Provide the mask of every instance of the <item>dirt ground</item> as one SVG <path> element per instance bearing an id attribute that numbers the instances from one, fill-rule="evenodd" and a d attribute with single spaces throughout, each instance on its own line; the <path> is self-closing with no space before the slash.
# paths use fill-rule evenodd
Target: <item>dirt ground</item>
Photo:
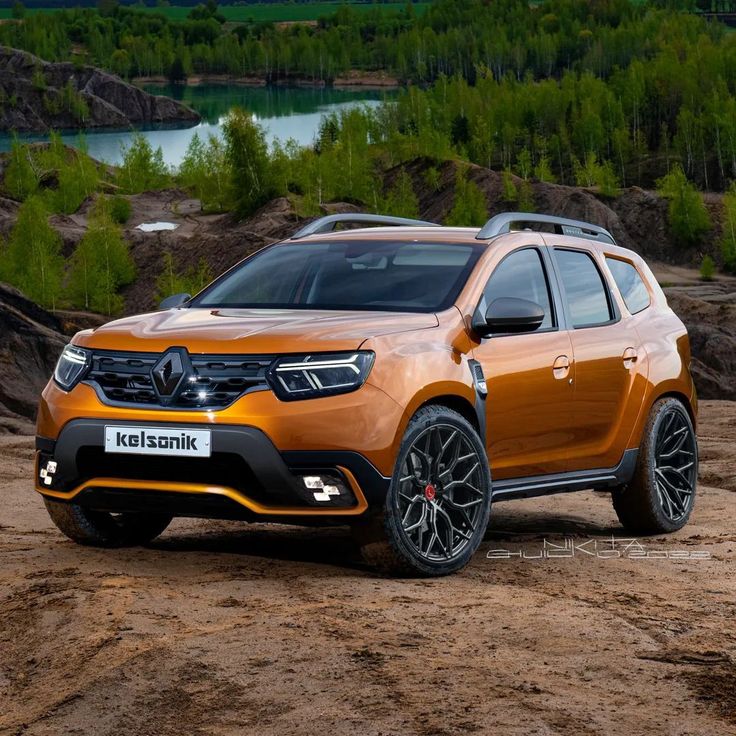
<path id="1" fill-rule="evenodd" d="M 691 524 L 673 537 L 640 539 L 641 547 L 626 545 L 607 496 L 590 492 L 496 505 L 487 539 L 465 573 L 442 580 L 387 580 L 362 567 L 345 531 L 178 520 L 150 549 L 98 550 L 74 546 L 53 529 L 31 485 L 32 438 L 0 437 L 0 734 L 85 734 L 127 736 L 188 734 L 424 734 L 736 734 L 736 473 L 736 403 L 704 401 L 701 410 L 702 484 Z M 574 557 L 550 557 L 568 539 L 576 545 Z M 543 550 L 547 539 L 547 558 L 525 560 Z"/>

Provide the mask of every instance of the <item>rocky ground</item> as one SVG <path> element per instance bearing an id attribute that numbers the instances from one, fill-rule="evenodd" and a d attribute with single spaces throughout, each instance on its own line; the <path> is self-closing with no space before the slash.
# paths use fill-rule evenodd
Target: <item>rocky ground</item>
<path id="1" fill-rule="evenodd" d="M 90 66 L 47 62 L 27 52 L 0 46 L 0 131 L 37 132 L 80 128 L 123 128 L 156 124 L 196 124 L 200 119 L 198 113 L 181 103 L 167 97 L 151 95 L 112 74 Z M 68 97 L 62 90 L 70 84 L 78 101 L 84 101 L 87 113 L 83 120 L 70 106 Z"/>
<path id="2" fill-rule="evenodd" d="M 488 537 L 465 573 L 443 580 L 388 580 L 361 565 L 345 529 L 307 530 L 294 527 L 179 520 L 151 547 L 128 550 L 98 550 L 72 545 L 53 528 L 31 484 L 32 438 L 0 436 L 0 699 L 0 735 L 89 734 L 100 736 L 251 734 L 417 734 L 428 736 L 475 733 L 541 734 L 736 734 L 736 591 L 734 587 L 736 488 L 733 472 L 736 443 L 736 403 L 704 401 L 700 426 L 701 484 L 692 522 L 676 535 L 639 540 L 648 559 L 605 558 L 613 534 L 621 551 L 624 537 L 606 495 L 587 492 L 496 505 Z M 563 547 L 570 539 L 578 546 L 573 558 L 520 559 L 518 553 L 538 555 L 545 542 Z"/>

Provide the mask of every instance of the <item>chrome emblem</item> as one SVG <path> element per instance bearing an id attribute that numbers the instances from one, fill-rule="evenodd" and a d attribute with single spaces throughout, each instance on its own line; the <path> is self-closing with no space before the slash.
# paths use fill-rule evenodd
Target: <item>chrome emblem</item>
<path id="1" fill-rule="evenodd" d="M 155 365 L 151 371 L 152 380 L 157 391 L 161 397 L 172 397 L 176 392 L 187 372 L 187 368 L 185 365 L 181 352 L 173 350 L 166 353 Z"/>

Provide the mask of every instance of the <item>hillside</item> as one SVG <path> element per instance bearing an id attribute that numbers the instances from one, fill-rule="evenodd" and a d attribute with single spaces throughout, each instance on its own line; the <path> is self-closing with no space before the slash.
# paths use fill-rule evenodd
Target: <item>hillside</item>
<path id="1" fill-rule="evenodd" d="M 591 221 L 607 226 L 622 244 L 641 253 L 652 263 L 672 306 L 689 328 L 693 350 L 693 369 L 700 397 L 736 400 L 736 278 L 722 277 L 711 283 L 702 283 L 691 266 L 703 257 L 699 252 L 673 249 L 669 242 L 666 221 L 666 203 L 653 193 L 636 188 L 623 190 L 618 198 L 604 201 L 591 190 L 535 182 L 532 186 L 536 210 Z M 165 254 L 169 252 L 177 275 L 191 273 L 203 265 L 215 276 L 263 246 L 290 235 L 302 221 L 289 198 L 273 199 L 252 217 L 238 223 L 231 214 L 201 215 L 199 201 L 176 189 L 130 196 L 131 215 L 124 231 L 139 276 L 122 291 L 126 315 L 157 308 Z M 0 312 L 4 337 L 0 350 L 0 363 L 7 378 L 0 402 L 0 431 L 16 431 L 35 414 L 35 398 L 50 374 L 56 354 L 63 344 L 62 332 L 69 334 L 105 318 L 64 312 L 63 319 L 53 316 L 6 287 L 0 290 Z M 443 221 L 455 202 L 455 163 L 449 162 L 441 167 L 437 188 L 426 185 L 427 161 L 417 160 L 387 173 L 386 186 L 404 169 L 410 174 L 420 202 L 420 215 L 427 220 Z M 64 254 L 70 255 L 86 231 L 93 200 L 89 200 L 73 215 L 54 215 L 49 222 L 62 237 Z M 501 175 L 487 169 L 472 167 L 468 174 L 485 195 L 489 216 L 515 207 L 503 200 Z M 17 206 L 13 201 L 0 199 L 0 233 L 7 234 L 15 218 Z M 164 220 L 178 225 L 174 231 L 145 233 L 136 228 L 140 223 Z M 336 202 L 325 206 L 325 212 L 358 211 L 355 204 Z M 718 211 L 717 197 L 710 202 L 714 213 Z"/>
<path id="2" fill-rule="evenodd" d="M 199 114 L 181 103 L 166 97 L 151 95 L 109 73 L 93 67 L 68 63 L 49 63 L 31 54 L 7 47 L 0 46 L 0 131 L 42 132 L 72 128 L 128 128 L 135 126 L 170 123 L 197 123 L 200 118 Z"/>

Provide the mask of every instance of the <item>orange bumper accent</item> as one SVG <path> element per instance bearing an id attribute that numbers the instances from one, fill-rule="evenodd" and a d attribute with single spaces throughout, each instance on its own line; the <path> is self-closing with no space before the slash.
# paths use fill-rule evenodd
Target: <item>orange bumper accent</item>
<path id="1" fill-rule="evenodd" d="M 250 498 L 233 488 L 225 486 L 176 482 L 149 481 L 134 479 L 108 478 L 96 478 L 87 480 L 68 492 L 55 491 L 36 484 L 35 490 L 46 497 L 69 501 L 85 490 L 92 488 L 106 488 L 117 489 L 123 492 L 127 489 L 134 490 L 188 493 L 225 496 L 258 515 L 288 517 L 294 516 L 323 517 L 357 516 L 366 511 L 368 504 L 353 474 L 346 468 L 338 466 L 338 470 L 344 474 L 357 500 L 357 505 L 350 507 L 333 508 L 321 507 L 281 507 L 264 505 Z"/>

